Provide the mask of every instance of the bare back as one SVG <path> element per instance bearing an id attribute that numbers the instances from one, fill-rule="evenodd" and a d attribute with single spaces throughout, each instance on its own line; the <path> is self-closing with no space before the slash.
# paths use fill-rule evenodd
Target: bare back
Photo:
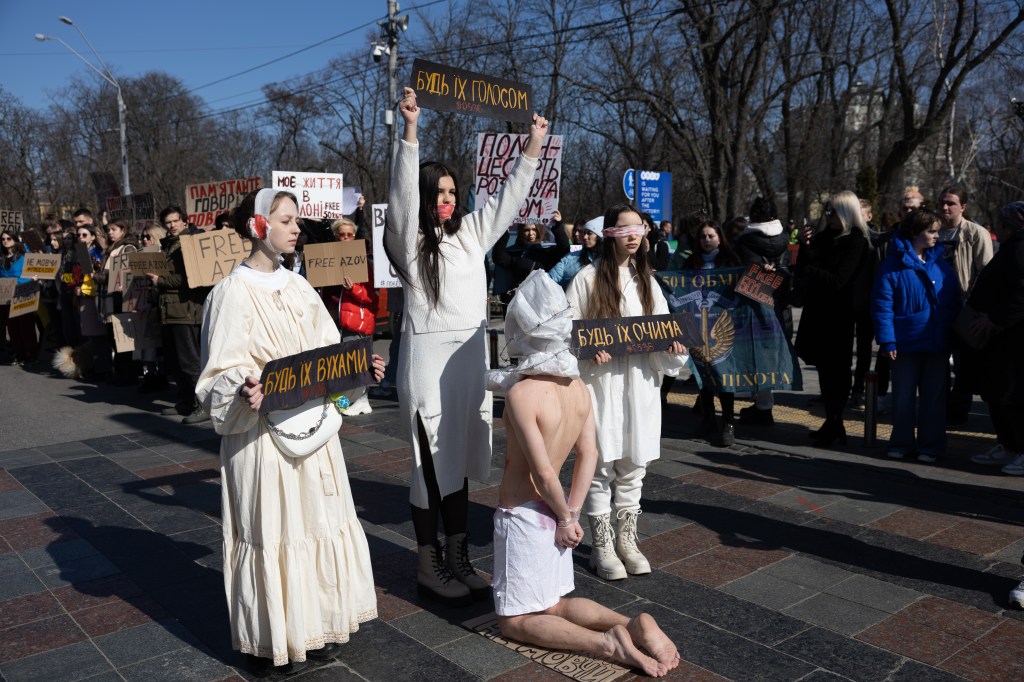
<path id="1" fill-rule="evenodd" d="M 572 449 L 596 449 L 591 402 L 589 391 L 579 378 L 574 379 L 542 375 L 524 377 L 508 391 L 503 420 L 506 426 L 507 442 L 505 468 L 499 491 L 499 500 L 503 507 L 514 507 L 529 501 L 543 499 L 530 473 L 544 457 L 554 472 L 560 471 Z"/>

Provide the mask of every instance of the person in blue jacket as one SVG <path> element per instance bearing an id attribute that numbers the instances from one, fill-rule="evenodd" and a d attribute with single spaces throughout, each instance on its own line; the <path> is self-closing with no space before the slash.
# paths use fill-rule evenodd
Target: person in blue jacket
<path id="1" fill-rule="evenodd" d="M 584 224 L 582 228 L 582 249 L 567 254 L 553 267 L 548 272 L 549 276 L 557 283 L 565 289 L 579 271 L 589 264 L 595 261 L 599 253 L 602 238 L 604 216 L 599 216 Z"/>
<path id="2" fill-rule="evenodd" d="M 921 207 L 908 215 L 891 241 L 888 253 L 876 276 L 872 295 L 871 310 L 879 352 L 887 355 L 892 362 L 892 411 L 893 428 L 887 454 L 892 459 L 903 459 L 915 450 L 914 426 L 917 426 L 917 460 L 928 463 L 934 462 L 944 454 L 946 443 L 945 423 L 947 367 L 951 348 L 952 326 L 961 305 L 961 291 L 955 272 L 942 256 L 946 248 L 937 243 L 941 220 L 937 213 Z"/>

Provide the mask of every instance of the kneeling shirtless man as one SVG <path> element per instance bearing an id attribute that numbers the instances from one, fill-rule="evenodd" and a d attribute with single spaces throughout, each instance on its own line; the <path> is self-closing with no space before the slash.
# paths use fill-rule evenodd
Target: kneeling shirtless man
<path id="1" fill-rule="evenodd" d="M 493 588 L 500 631 L 509 639 L 556 649 L 583 651 L 641 669 L 650 676 L 661 677 L 679 664 L 678 650 L 648 613 L 629 618 L 588 599 L 563 597 L 574 589 L 572 551 L 584 538 L 578 515 L 591 482 L 598 459 L 594 416 L 588 391 L 579 376 L 576 360 L 567 347 L 573 319 L 561 288 L 539 269 L 524 281 L 508 308 L 505 329 L 509 355 L 520 359 L 518 365 L 489 373 L 491 388 L 507 390 L 504 417 L 507 435 L 506 461 L 495 515 Z M 577 452 L 568 500 L 559 481 L 559 472 L 573 447 Z"/>

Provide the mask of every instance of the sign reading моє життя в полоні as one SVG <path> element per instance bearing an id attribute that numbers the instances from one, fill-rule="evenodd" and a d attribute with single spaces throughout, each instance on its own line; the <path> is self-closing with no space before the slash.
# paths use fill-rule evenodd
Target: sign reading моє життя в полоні
<path id="1" fill-rule="evenodd" d="M 415 89 L 419 105 L 436 110 L 470 114 L 499 120 L 531 123 L 533 119 L 533 103 L 531 86 L 511 80 L 476 73 L 415 58 L 413 63 L 411 87 Z"/>

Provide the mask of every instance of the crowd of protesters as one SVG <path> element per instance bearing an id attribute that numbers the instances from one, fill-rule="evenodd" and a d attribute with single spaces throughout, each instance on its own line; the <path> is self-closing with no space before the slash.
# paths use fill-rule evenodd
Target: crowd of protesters
<path id="1" fill-rule="evenodd" d="M 659 271 L 703 271 L 757 264 L 784 282 L 764 315 L 781 330 L 779 343 L 817 371 L 826 420 L 810 436 L 820 449 L 846 444 L 846 419 L 865 406 L 864 389 L 873 354 L 881 399 L 877 407 L 893 420 L 885 456 L 934 464 L 945 456 L 947 426 L 962 424 L 976 394 L 985 402 L 998 440 L 993 449 L 970 457 L 975 464 L 997 466 L 1007 475 L 1024 475 L 1024 364 L 1015 352 L 1024 330 L 1024 201 L 1004 206 L 990 230 L 964 217 L 969 195 L 961 187 L 944 187 L 931 207 L 915 188 L 875 227 L 870 205 L 848 190 L 834 194 L 821 207 L 818 223 L 784 226 L 771 199 L 757 197 L 746 215 L 718 222 L 703 210 L 684 216 L 675 232 L 625 203 L 574 227 L 557 213 L 549 224 L 506 225 L 528 184 L 531 168 L 524 161 L 509 191 L 478 212 L 461 213 L 457 184 L 443 165 L 417 163 L 414 113 L 407 109 L 404 144 L 391 201 L 394 234 L 385 234 L 385 249 L 406 285 L 404 305 L 395 293 L 391 367 L 375 361 L 378 397 L 396 389 L 421 473 L 410 482 L 411 513 L 419 548 L 418 588 L 435 598 L 462 605 L 491 591 L 468 561 L 466 527 L 469 477 L 486 477 L 490 464 L 490 397 L 484 392 L 485 342 L 484 283 L 490 275 L 493 305 L 509 303 L 538 276 L 563 287 L 571 316 L 596 319 L 666 313 L 668 292 L 654 275 Z M 169 392 L 174 403 L 163 412 L 189 424 L 236 419 L 233 382 L 225 404 L 204 347 L 212 347 L 210 288 L 189 286 L 180 237 L 198 232 L 182 208 L 168 205 L 155 222 L 134 233 L 128 223 L 97 221 L 87 209 L 76 210 L 71 224 L 48 221 L 23 231 L 3 230 L 0 275 L 24 284 L 24 255 L 34 250 L 62 255 L 56 279 L 42 282 L 38 311 L 10 318 L 8 305 L 0 308 L 10 347 L 9 361 L 31 369 L 54 352 L 53 366 L 68 376 L 90 382 L 136 385 L 141 393 Z M 677 341 L 652 353 L 614 357 L 603 351 L 579 359 L 579 375 L 595 410 L 597 462 L 584 507 L 570 507 L 568 525 L 587 515 L 592 529 L 591 567 L 606 581 L 651 572 L 639 547 L 636 527 L 646 466 L 660 455 L 660 422 L 673 376 L 702 372 Z M 264 236 L 241 267 L 257 288 L 277 277 L 301 295 L 289 304 L 302 309 L 307 288 L 300 253 L 304 242 L 367 238 L 361 207 L 351 218 L 290 226 L 294 200 L 269 195 L 245 210 L 289 225 L 286 236 Z M 774 396 L 768 389 L 749 393 L 753 404 L 736 414 L 734 391 L 704 375 L 695 409 L 701 414 L 694 436 L 732 445 L 736 426 L 761 430 L 774 426 Z M 344 340 L 376 334 L 381 291 L 346 276 L 340 284 L 315 291 L 333 328 L 317 330 L 318 337 Z M 116 353 L 111 320 L 118 312 L 133 312 L 160 327 L 161 348 Z M 121 275 L 112 263 L 145 248 L 160 249 L 170 272 Z M 341 409 L 348 416 L 372 411 L 365 391 Z M 241 393 L 254 406 L 260 398 L 258 378 L 249 375 Z M 466 303 L 466 279 L 479 284 L 480 301 Z M 538 118 L 530 145 L 539 148 L 547 123 Z M 275 664 L 303 659 L 290 649 L 273 655 Z M 455 255 L 447 238 L 462 230 L 461 251 Z M 371 616 L 371 605 L 345 616 L 358 621 Z M 420 200 L 418 192 L 437 193 L 437 206 Z M 264 655 L 255 639 L 241 650 Z M 447 366 L 480 368 L 449 375 Z M 452 258 L 464 271 L 454 278 Z M 792 307 L 803 309 L 795 326 Z M 279 267 L 273 258 L 288 247 Z M 341 515 L 355 523 L 347 506 Z M 446 544 L 437 540 L 442 523 Z"/>
<path id="2" fill-rule="evenodd" d="M 845 417 L 864 406 L 864 377 L 872 366 L 877 376 L 878 412 L 890 415 L 894 427 L 886 455 L 932 463 L 944 456 L 946 427 L 963 424 L 975 394 L 985 401 L 999 442 L 989 451 L 972 457 L 975 463 L 1000 466 L 1005 473 L 1024 476 L 1024 438 L 1011 414 L 1024 397 L 1015 354 L 1009 352 L 1019 324 L 1024 293 L 1012 277 L 1024 268 L 1015 258 L 1018 241 L 1020 203 L 1008 205 L 990 230 L 966 218 L 969 194 L 955 185 L 938 192 L 931 207 L 916 188 L 908 188 L 893 212 L 883 212 L 880 226 L 872 222 L 871 205 L 850 192 L 839 192 L 822 205 L 818 223 L 784 227 L 771 200 L 758 197 L 750 205 L 748 214 L 718 222 L 702 210 L 683 216 L 675 230 L 642 213 L 646 261 L 652 271 L 706 269 L 759 263 L 785 277 L 774 311 L 795 353 L 818 373 L 826 420 L 811 436 L 820 448 L 846 443 Z M 28 282 L 21 272 L 25 253 L 37 251 L 62 255 L 56 278 L 40 281 L 40 304 L 36 313 L 9 317 L 10 305 L 0 306 L 0 322 L 10 343 L 0 361 L 32 367 L 56 353 L 53 365 L 69 377 L 118 385 L 138 384 L 144 394 L 175 389 L 173 404 L 164 411 L 196 424 L 209 418 L 195 401 L 194 386 L 199 373 L 199 326 L 208 288 L 188 286 L 179 236 L 197 232 L 183 209 L 170 205 L 140 231 L 121 221 L 98 220 L 86 207 L 74 212 L 70 221 L 45 220 L 24 230 L 4 229 L 0 249 L 0 276 Z M 491 288 L 496 299 L 506 304 L 530 271 L 541 268 L 566 290 L 583 269 L 601 258 L 603 216 L 572 226 L 557 213 L 550 222 L 511 226 L 489 252 Z M 772 391 L 753 391 L 753 404 L 735 413 L 732 392 L 705 383 L 696 409 L 702 416 L 695 435 L 733 443 L 735 424 L 764 428 L 774 423 Z M 375 334 L 380 306 L 378 289 L 346 279 L 342 284 L 320 290 L 325 304 L 346 339 Z M 119 312 L 134 312 L 161 328 L 161 347 L 116 354 L 111 321 Z M 159 248 L 168 259 L 171 274 L 116 280 L 111 264 L 127 252 Z M 301 242 L 367 238 L 362 202 L 351 218 L 304 225 Z M 395 355 L 401 341 L 401 290 L 388 290 Z M 384 381 L 369 395 L 393 397 L 397 382 L 390 365 Z M 368 413 L 372 409 L 365 395 L 348 408 L 350 414 Z M 794 330 L 792 308 L 802 306 L 799 328 Z M 722 406 L 721 420 L 715 420 L 715 396 Z M 663 398 L 673 385 L 667 377 L 662 388 Z M 301 257 L 296 259 L 294 271 L 304 274 Z M 80 242 L 91 263 L 82 263 Z M 231 217 L 215 222 L 219 230 Z"/>
<path id="3" fill-rule="evenodd" d="M 190 287 L 180 237 L 201 233 L 182 208 L 171 205 L 161 210 L 156 221 L 145 221 L 134 229 L 128 222 L 97 217 L 86 207 L 74 211 L 70 220 L 47 219 L 23 230 L 3 229 L 0 276 L 24 285 L 34 280 L 39 286 L 39 305 L 37 311 L 10 317 L 11 303 L 0 305 L 0 327 L 6 331 L 0 342 L 0 363 L 41 371 L 51 366 L 64 376 L 89 383 L 126 387 L 133 386 L 142 394 L 167 393 L 172 405 L 163 410 L 164 415 L 181 416 L 186 424 L 204 423 L 210 417 L 196 400 L 195 388 L 200 372 L 202 311 L 211 287 Z M 324 302 L 346 339 L 375 333 L 379 292 L 371 286 L 346 279 L 342 285 L 320 289 Z M 305 222 L 299 250 L 307 238 L 316 241 L 366 239 L 362 200 L 351 220 Z M 136 329 L 159 329 L 159 343 L 128 352 L 115 352 L 114 315 L 134 312 Z M 169 273 L 130 273 L 124 266 L 126 254 L 141 250 L 158 250 L 166 257 Z M 22 276 L 25 254 L 34 252 L 61 255 L 60 264 L 53 280 Z M 363 414 L 372 410 L 365 394 L 347 409 L 347 414 Z M 215 229 L 231 228 L 231 214 L 222 212 L 214 221 Z M 301 257 L 288 259 L 297 273 L 305 275 Z"/>

